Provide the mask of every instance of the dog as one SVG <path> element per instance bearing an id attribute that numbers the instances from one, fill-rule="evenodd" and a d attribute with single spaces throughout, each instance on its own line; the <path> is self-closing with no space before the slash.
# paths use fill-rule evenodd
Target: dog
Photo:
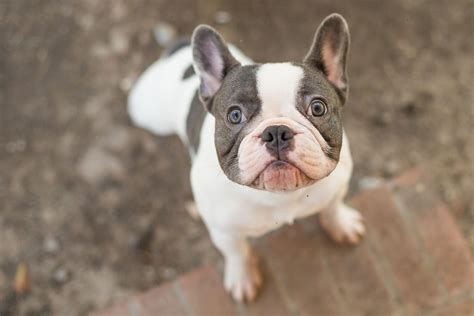
<path id="1" fill-rule="evenodd" d="M 257 258 L 247 241 L 248 237 L 257 237 L 295 220 L 319 212 L 320 225 L 337 242 L 358 243 L 365 231 L 361 213 L 343 203 L 353 167 L 348 141 L 342 126 L 342 111 L 348 95 L 348 81 L 346 65 L 349 48 L 349 31 L 345 20 L 340 14 L 333 14 L 324 19 L 318 28 L 309 51 L 303 61 L 276 63 L 255 63 L 234 46 L 226 43 L 218 32 L 210 26 L 200 25 L 194 30 L 190 44 L 180 44 L 149 67 L 139 78 L 130 92 L 128 103 L 129 115 L 135 124 L 158 135 L 177 134 L 189 148 L 192 164 L 190 177 L 196 208 L 206 225 L 214 244 L 225 258 L 224 286 L 236 301 L 254 301 L 262 284 Z"/>

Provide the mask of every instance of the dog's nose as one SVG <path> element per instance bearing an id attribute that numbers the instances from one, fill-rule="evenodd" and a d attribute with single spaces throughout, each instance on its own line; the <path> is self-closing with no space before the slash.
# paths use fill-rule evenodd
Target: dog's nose
<path id="1" fill-rule="evenodd" d="M 290 128 L 284 125 L 277 125 L 275 126 L 270 126 L 265 129 L 261 135 L 261 139 L 266 143 L 266 147 L 273 152 L 278 155 L 278 153 L 285 149 L 289 147 L 292 140 L 294 136 L 294 134 Z"/>

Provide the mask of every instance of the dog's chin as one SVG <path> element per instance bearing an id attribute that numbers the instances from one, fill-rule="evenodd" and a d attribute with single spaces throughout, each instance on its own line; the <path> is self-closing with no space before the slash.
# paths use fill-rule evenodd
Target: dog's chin
<path id="1" fill-rule="evenodd" d="M 257 177 L 251 184 L 250 186 L 257 189 L 278 192 L 291 191 L 296 190 L 314 183 L 316 181 L 310 178 L 303 172 L 300 169 L 288 162 L 280 160 L 276 160 L 269 164 Z"/>

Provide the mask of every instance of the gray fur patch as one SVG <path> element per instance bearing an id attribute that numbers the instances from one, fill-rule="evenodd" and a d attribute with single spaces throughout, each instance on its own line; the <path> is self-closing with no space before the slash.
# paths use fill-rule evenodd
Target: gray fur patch
<path id="1" fill-rule="evenodd" d="M 258 95 L 256 73 L 260 65 L 250 65 L 235 68 L 226 76 L 220 89 L 212 101 L 212 114 L 216 117 L 215 141 L 218 158 L 221 167 L 228 178 L 235 182 L 239 183 L 238 151 L 240 143 L 246 135 L 250 132 L 247 126 L 261 111 L 261 101 Z M 228 112 L 232 106 L 239 106 L 247 120 L 247 122 L 235 125 L 230 123 L 227 118 Z"/>
<path id="2" fill-rule="evenodd" d="M 205 117 L 207 113 L 204 108 L 199 98 L 197 90 L 190 105 L 190 107 L 186 121 L 186 131 L 188 139 L 189 145 L 194 152 L 197 153 L 199 147 L 201 130 L 204 122 Z"/>
<path id="3" fill-rule="evenodd" d="M 294 63 L 304 69 L 304 76 L 299 90 L 297 96 L 297 107 L 299 111 L 305 115 L 308 119 L 317 129 L 328 144 L 330 148 L 326 152 L 327 156 L 334 160 L 338 161 L 340 152 L 342 145 L 343 130 L 342 125 L 342 108 L 344 100 L 340 96 L 336 87 L 328 81 L 324 73 L 308 65 L 300 63 Z M 326 101 L 328 109 L 327 114 L 321 117 L 308 116 L 307 113 L 310 101 L 316 96 L 322 96 Z"/>
<path id="4" fill-rule="evenodd" d="M 194 70 L 193 65 L 191 65 L 187 68 L 186 69 L 184 73 L 183 72 L 182 80 L 184 80 L 194 75 L 195 75 L 195 71 Z"/>

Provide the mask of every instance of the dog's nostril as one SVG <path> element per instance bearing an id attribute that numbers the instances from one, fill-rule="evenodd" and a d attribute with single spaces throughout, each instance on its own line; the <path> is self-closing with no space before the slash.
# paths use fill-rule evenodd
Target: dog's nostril
<path id="1" fill-rule="evenodd" d="M 260 137 L 261 137 L 262 141 L 272 144 L 276 146 L 280 146 L 285 144 L 294 137 L 294 133 L 292 131 L 289 127 L 282 125 L 278 125 L 280 126 L 270 126 L 265 129 L 262 133 Z"/>
<path id="2" fill-rule="evenodd" d="M 285 126 L 281 126 L 280 129 L 280 139 L 284 141 L 286 141 L 291 140 L 294 136 L 293 132 L 287 127 Z"/>
<path id="3" fill-rule="evenodd" d="M 262 141 L 267 142 L 272 142 L 274 138 L 272 134 L 272 132 L 267 129 L 261 134 L 261 137 Z"/>

